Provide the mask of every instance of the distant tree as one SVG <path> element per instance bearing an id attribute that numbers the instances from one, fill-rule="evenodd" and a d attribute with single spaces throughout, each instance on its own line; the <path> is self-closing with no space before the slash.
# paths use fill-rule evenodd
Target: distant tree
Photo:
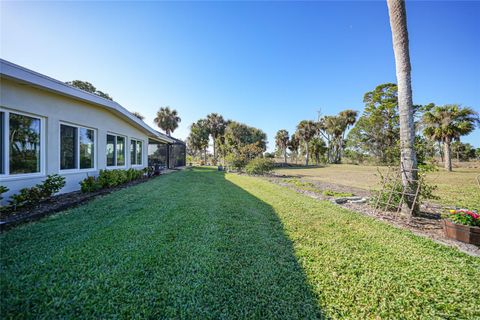
<path id="1" fill-rule="evenodd" d="M 97 95 L 101 97 L 106 99 L 114 101 L 113 100 L 113 98 L 108 94 L 98 90 L 94 93 Z"/>
<path id="2" fill-rule="evenodd" d="M 318 137 L 315 137 L 310 141 L 309 146 L 309 152 L 315 160 L 317 166 L 318 166 L 320 162 L 320 158 L 322 158 L 325 154 L 327 150 L 326 144 L 325 144 L 324 140 Z"/>
<path id="3" fill-rule="evenodd" d="M 298 133 L 296 132 L 291 136 L 289 141 L 288 144 L 288 148 L 295 159 L 295 163 L 297 163 L 297 158 L 300 144 L 300 140 L 298 137 Z"/>
<path id="4" fill-rule="evenodd" d="M 134 111 L 136 112 L 132 112 L 133 115 L 139 119 L 143 121 L 145 118 L 141 113 Z"/>
<path id="5" fill-rule="evenodd" d="M 74 80 L 72 81 L 66 82 L 66 84 L 77 88 L 87 92 L 95 94 L 101 97 L 110 100 L 114 100 L 108 94 L 96 89 L 96 87 L 90 83 L 85 81 L 78 80 Z"/>
<path id="6" fill-rule="evenodd" d="M 337 116 L 326 116 L 320 119 L 318 124 L 320 131 L 322 135 L 328 142 L 328 162 L 333 163 L 341 163 L 342 152 L 344 148 L 345 134 L 348 128 L 355 123 L 358 112 L 353 110 L 345 110 L 340 112 Z"/>
<path id="7" fill-rule="evenodd" d="M 252 154 L 253 146 L 255 146 L 255 150 L 259 152 L 254 156 L 260 156 L 266 150 L 267 138 L 266 134 L 262 130 L 234 121 L 232 121 L 226 126 L 224 135 L 225 141 L 225 146 L 227 153 L 232 153 L 238 156 L 242 153 L 248 149 L 248 156 L 250 157 Z M 249 145 L 253 145 L 246 149 L 244 148 Z"/>
<path id="8" fill-rule="evenodd" d="M 376 158 L 379 163 L 387 164 L 398 163 L 400 153 L 399 146 L 400 133 L 399 128 L 399 120 L 397 94 L 397 86 L 392 83 L 387 83 L 378 86 L 372 91 L 366 93 L 364 97 L 365 109 L 363 113 L 349 133 L 347 137 L 349 147 L 352 146 L 359 149 L 359 152 L 367 154 Z"/>
<path id="9" fill-rule="evenodd" d="M 477 112 L 468 107 L 464 107 L 454 104 L 442 106 L 435 106 L 425 112 L 422 119 L 424 128 L 423 132 L 425 136 L 433 140 L 442 141 L 444 146 L 444 166 L 447 171 L 452 171 L 451 156 L 451 143 L 456 140 L 459 140 L 461 136 L 471 133 L 479 122 L 479 116 Z"/>
<path id="10" fill-rule="evenodd" d="M 287 166 L 287 150 L 289 139 L 289 134 L 287 130 L 283 129 L 277 131 L 275 138 L 276 147 L 283 153 L 285 166 L 286 164 Z"/>
<path id="11" fill-rule="evenodd" d="M 308 120 L 302 120 L 297 126 L 297 131 L 300 139 L 304 142 L 306 154 L 306 166 L 308 166 L 309 158 L 309 150 L 308 146 L 309 142 L 313 139 L 318 132 L 318 126 L 316 125 L 314 121 Z"/>
<path id="12" fill-rule="evenodd" d="M 436 152 L 435 143 L 435 142 L 429 139 L 426 139 L 424 136 L 420 135 L 416 135 L 415 140 L 415 147 L 417 159 L 418 164 L 426 164 L 428 160 L 434 158 Z"/>
<path id="13" fill-rule="evenodd" d="M 155 119 L 154 117 L 154 121 L 160 129 L 164 130 L 168 136 L 170 136 L 178 126 L 178 125 L 181 121 L 181 119 L 178 115 L 177 111 L 173 109 L 172 111 L 169 106 L 165 106 L 167 107 L 161 107 L 157 113 L 157 115 Z"/>
<path id="14" fill-rule="evenodd" d="M 66 82 L 66 84 L 77 88 L 90 93 L 94 93 L 97 91 L 95 86 L 94 86 L 89 82 L 78 80 L 72 80 L 74 81 L 70 81 Z"/>
<path id="15" fill-rule="evenodd" d="M 187 139 L 187 146 L 195 152 L 201 153 L 202 151 L 204 154 L 204 158 L 205 164 L 207 161 L 207 150 L 209 143 L 209 131 L 208 126 L 205 120 L 201 119 L 191 125 L 190 129 L 191 129 L 190 133 Z"/>
<path id="16" fill-rule="evenodd" d="M 212 113 L 208 115 L 207 116 L 206 121 L 208 129 L 213 141 L 214 163 L 215 165 L 217 162 L 217 150 L 216 146 L 217 138 L 222 135 L 224 134 L 226 123 L 223 117 L 220 115 L 216 113 Z"/>
<path id="17" fill-rule="evenodd" d="M 464 161 L 469 161 L 470 159 L 474 159 L 476 158 L 475 149 L 471 144 L 467 143 L 463 143 L 459 141 L 453 141 L 451 145 L 452 152 L 456 155 L 457 162 Z"/>

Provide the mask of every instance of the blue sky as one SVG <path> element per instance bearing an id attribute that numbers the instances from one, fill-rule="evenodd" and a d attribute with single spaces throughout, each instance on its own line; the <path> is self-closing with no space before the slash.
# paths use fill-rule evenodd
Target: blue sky
<path id="1" fill-rule="evenodd" d="M 146 116 L 146 122 L 152 126 L 156 110 L 161 106 L 168 105 L 178 110 L 183 122 L 173 135 L 185 139 L 191 123 L 211 112 L 261 128 L 269 135 L 269 150 L 273 149 L 273 136 L 278 129 L 286 128 L 291 134 L 300 120 L 316 118 L 318 109 L 324 114 L 334 114 L 347 108 L 363 111 L 363 94 L 384 82 L 395 82 L 395 70 L 387 8 L 385 1 L 365 2 L 77 2 L 2 2 L 0 14 L 0 57 L 63 81 L 78 79 L 90 82 L 131 111 L 138 111 Z M 406 2 L 411 51 L 414 103 L 460 103 L 480 111 L 480 2 Z M 480 147 L 480 129 L 462 140 Z"/>

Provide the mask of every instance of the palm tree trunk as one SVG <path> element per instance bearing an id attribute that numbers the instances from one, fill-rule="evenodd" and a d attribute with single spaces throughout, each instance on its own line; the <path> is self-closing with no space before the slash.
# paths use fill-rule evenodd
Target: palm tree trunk
<path id="1" fill-rule="evenodd" d="M 284 151 L 284 161 L 286 167 L 287 165 L 287 150 L 285 146 Z"/>
<path id="2" fill-rule="evenodd" d="M 447 138 L 444 142 L 444 159 L 445 157 L 444 167 L 446 170 L 451 172 L 452 170 L 451 153 L 451 149 L 450 140 L 448 139 Z"/>
<path id="3" fill-rule="evenodd" d="M 213 162 L 215 166 L 217 163 L 216 148 L 216 141 L 215 136 L 211 136 L 213 137 L 213 149 L 214 153 Z"/>
<path id="4" fill-rule="evenodd" d="M 409 53 L 409 44 L 407 26 L 405 3 L 403 0 L 387 0 L 392 36 L 396 68 L 396 72 L 398 91 L 398 101 L 399 109 L 400 129 L 401 167 L 404 172 L 402 175 L 402 183 L 406 193 L 414 194 L 417 186 L 417 165 L 416 154 L 414 148 L 414 140 L 415 136 L 412 95 L 411 82 L 411 67 Z M 414 198 L 411 196 L 405 196 L 405 204 L 402 209 L 404 213 L 408 213 L 417 214 L 418 208 L 413 202 Z"/>
<path id="5" fill-rule="evenodd" d="M 441 159 L 441 162 L 444 162 L 444 154 L 443 150 L 444 146 L 443 146 L 441 141 L 437 142 L 439 143 L 439 151 Z"/>
<path id="6" fill-rule="evenodd" d="M 306 148 L 306 166 L 308 166 L 309 160 L 309 155 L 308 142 L 305 142 Z"/>

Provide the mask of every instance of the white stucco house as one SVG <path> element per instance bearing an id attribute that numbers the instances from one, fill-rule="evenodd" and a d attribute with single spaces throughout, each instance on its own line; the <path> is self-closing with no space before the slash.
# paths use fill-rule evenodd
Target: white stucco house
<path id="1" fill-rule="evenodd" d="M 166 166 L 184 165 L 184 153 L 172 152 L 175 145 L 182 145 L 182 142 L 154 130 L 119 104 L 115 102 L 70 86 L 62 82 L 4 60 L 0 59 L 0 184 L 11 189 L 4 196 L 6 201 L 11 194 L 16 193 L 22 188 L 32 186 L 44 180 L 48 174 L 60 174 L 66 178 L 66 184 L 61 192 L 68 192 L 80 189 L 79 182 L 89 175 L 97 175 L 100 169 L 122 169 L 135 168 L 140 169 L 159 161 Z"/>

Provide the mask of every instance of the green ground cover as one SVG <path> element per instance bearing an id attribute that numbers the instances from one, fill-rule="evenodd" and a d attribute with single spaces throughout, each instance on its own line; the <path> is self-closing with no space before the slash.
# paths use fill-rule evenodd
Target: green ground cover
<path id="1" fill-rule="evenodd" d="M 258 178 L 223 173 L 201 168 L 172 174 L 101 197 L 81 207 L 8 231 L 1 235 L 1 318 L 163 318 L 208 319 L 229 318 L 298 319 L 319 318 L 324 315 L 330 318 L 479 318 L 478 287 L 480 260 L 361 215 L 356 214 L 328 203 L 318 201 Z"/>
<path id="2" fill-rule="evenodd" d="M 480 174 L 480 169 L 476 168 L 455 168 L 453 172 L 448 172 L 442 169 L 436 172 L 431 172 L 427 174 L 427 181 L 432 184 L 437 185 L 438 189 L 433 193 L 441 199 L 431 201 L 447 206 L 456 206 L 480 210 L 480 190 L 477 178 Z M 303 167 L 283 168 L 274 170 L 279 174 L 282 174 L 297 177 L 308 180 L 320 181 L 369 190 L 380 188 L 377 166 L 369 166 L 342 164 L 338 165 L 333 164 L 323 167 L 313 167 L 307 168 Z M 382 172 L 386 172 L 386 167 L 378 167 Z"/>

